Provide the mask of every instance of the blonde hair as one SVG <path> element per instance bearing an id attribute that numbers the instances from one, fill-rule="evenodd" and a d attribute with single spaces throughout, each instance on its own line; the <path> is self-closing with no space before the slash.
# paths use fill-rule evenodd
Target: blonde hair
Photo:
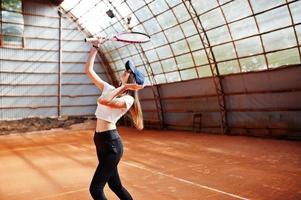
<path id="1" fill-rule="evenodd" d="M 129 110 L 131 114 L 132 120 L 132 121 L 134 125 L 138 130 L 142 130 L 144 127 L 143 119 L 143 115 L 139 98 L 138 91 L 133 91 L 129 90 L 131 91 L 127 91 L 130 96 L 134 97 L 134 102 L 130 109 Z M 130 83 L 135 83 L 135 80 L 133 74 L 130 74 L 130 75 L 127 82 Z"/>

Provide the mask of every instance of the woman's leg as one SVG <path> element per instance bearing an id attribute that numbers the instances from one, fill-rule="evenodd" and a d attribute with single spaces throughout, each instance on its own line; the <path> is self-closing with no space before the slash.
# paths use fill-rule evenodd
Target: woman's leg
<path id="1" fill-rule="evenodd" d="M 105 184 L 106 184 L 113 173 L 119 162 L 123 152 L 122 151 L 122 146 L 120 146 L 119 139 L 113 139 L 103 138 L 107 135 L 101 135 L 105 133 L 96 133 L 94 136 L 94 140 L 96 147 L 96 151 L 99 162 L 94 175 L 92 179 L 91 184 L 89 189 L 90 193 L 94 200 L 106 200 L 103 189 L 104 189 Z M 111 135 L 116 133 L 109 131 Z"/>
<path id="2" fill-rule="evenodd" d="M 124 200 L 133 200 L 133 199 L 129 192 L 122 186 L 119 175 L 117 167 L 116 167 L 113 172 L 111 176 L 108 181 L 108 184 L 110 188 L 119 198 L 119 199 Z"/>
<path id="3" fill-rule="evenodd" d="M 112 153 L 103 156 L 100 163 L 99 163 L 97 167 L 94 175 L 91 182 L 90 187 L 89 189 L 90 193 L 94 200 L 107 200 L 103 191 L 106 183 L 110 180 L 109 179 L 113 173 L 119 161 L 119 157 Z"/>

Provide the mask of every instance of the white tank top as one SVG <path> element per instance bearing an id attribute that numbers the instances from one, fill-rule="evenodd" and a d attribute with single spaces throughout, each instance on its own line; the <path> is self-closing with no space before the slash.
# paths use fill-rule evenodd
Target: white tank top
<path id="1" fill-rule="evenodd" d="M 114 108 L 104 105 L 98 103 L 98 100 L 97 103 L 97 108 L 95 112 L 96 118 L 104 120 L 109 122 L 116 123 L 130 108 L 133 104 L 134 103 L 134 99 L 132 96 L 128 95 L 125 95 L 121 97 L 117 97 L 120 99 L 124 99 L 124 100 L 126 104 L 126 108 Z M 105 82 L 104 83 L 104 87 L 103 91 L 101 95 L 98 99 L 105 93 L 111 90 L 116 89 L 115 87 Z"/>

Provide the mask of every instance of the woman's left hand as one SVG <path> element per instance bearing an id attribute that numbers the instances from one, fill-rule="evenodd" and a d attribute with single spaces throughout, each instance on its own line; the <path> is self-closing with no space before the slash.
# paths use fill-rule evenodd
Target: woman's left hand
<path id="1" fill-rule="evenodd" d="M 126 90 L 132 90 L 136 91 L 140 90 L 144 88 L 144 85 L 140 85 L 132 83 L 130 84 L 126 84 L 124 85 Z"/>

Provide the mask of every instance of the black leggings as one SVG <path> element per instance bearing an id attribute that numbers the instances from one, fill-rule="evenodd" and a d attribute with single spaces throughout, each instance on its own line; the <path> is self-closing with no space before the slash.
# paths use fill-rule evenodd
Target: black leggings
<path id="1" fill-rule="evenodd" d="M 122 156 L 123 152 L 123 144 L 119 135 L 116 129 L 112 130 L 101 132 L 95 132 L 94 137 L 94 141 L 96 148 L 97 155 L 99 163 L 97 167 L 94 175 L 89 189 L 90 193 L 94 200 L 107 200 L 103 190 L 106 183 L 108 182 L 109 188 L 122 200 L 131 200 L 133 199 L 127 190 L 122 186 L 118 172 L 117 166 Z"/>

